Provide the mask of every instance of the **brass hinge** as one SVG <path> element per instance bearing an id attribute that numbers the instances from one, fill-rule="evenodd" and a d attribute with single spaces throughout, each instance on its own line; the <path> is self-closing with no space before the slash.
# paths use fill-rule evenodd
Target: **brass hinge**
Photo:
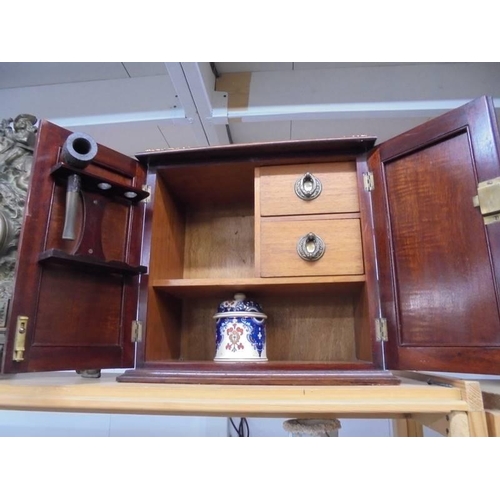
<path id="1" fill-rule="evenodd" d="M 142 334 L 143 326 L 141 321 L 139 321 L 133 320 L 132 322 L 131 341 L 135 343 L 136 342 L 141 342 L 142 340 Z"/>
<path id="2" fill-rule="evenodd" d="M 480 211 L 483 216 L 484 224 L 486 225 L 500 221 L 500 176 L 480 183 L 478 185 L 478 195 L 473 197 L 473 207 L 480 207 Z"/>
<path id="3" fill-rule="evenodd" d="M 143 199 L 142 202 L 145 203 L 149 203 L 151 200 L 151 195 L 152 189 L 150 185 L 143 185 L 142 187 L 143 191 L 147 191 L 149 194 L 149 196 Z"/>
<path id="4" fill-rule="evenodd" d="M 388 335 L 387 322 L 386 318 L 376 318 L 375 321 L 376 336 L 376 340 L 377 342 L 388 341 Z"/>
<path id="5" fill-rule="evenodd" d="M 374 177 L 372 172 L 364 172 L 363 175 L 363 180 L 364 190 L 370 192 L 374 190 Z"/>
<path id="6" fill-rule="evenodd" d="M 24 354 L 26 342 L 26 336 L 28 320 L 28 316 L 18 316 L 17 321 L 15 333 L 14 346 L 13 361 L 18 362 L 24 361 Z"/>

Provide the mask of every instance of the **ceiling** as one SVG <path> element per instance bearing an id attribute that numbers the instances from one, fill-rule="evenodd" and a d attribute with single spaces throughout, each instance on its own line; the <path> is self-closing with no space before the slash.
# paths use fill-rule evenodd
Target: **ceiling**
<path id="1" fill-rule="evenodd" d="M 500 106 L 500 63 L 294 62 L 218 62 L 212 63 L 112 62 L 107 63 L 0 63 L 0 118 L 14 117 L 20 113 L 30 113 L 75 131 L 89 132 L 98 142 L 129 155 L 148 149 L 190 147 L 233 143 L 364 135 L 376 135 L 381 142 L 482 94 L 495 96 L 495 105 Z"/>
<path id="2" fill-rule="evenodd" d="M 0 89 L 47 85 L 126 78 L 167 75 L 167 70 L 165 64 L 161 62 L 130 62 L 126 63 L 116 62 L 77 63 L 37 62 L 4 63 L 0 62 Z M 371 62 L 367 63 L 329 62 L 216 62 L 215 71 L 219 73 L 253 72 L 272 71 L 290 71 L 379 66 L 414 65 L 418 63 Z"/>

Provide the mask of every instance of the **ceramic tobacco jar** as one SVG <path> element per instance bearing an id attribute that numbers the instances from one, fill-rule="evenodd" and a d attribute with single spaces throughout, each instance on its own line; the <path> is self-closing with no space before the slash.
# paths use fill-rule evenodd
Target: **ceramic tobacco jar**
<path id="1" fill-rule="evenodd" d="M 266 352 L 266 332 L 265 321 L 267 317 L 258 303 L 247 299 L 243 293 L 236 293 L 233 300 L 222 302 L 219 306 L 217 312 L 214 316 L 216 320 L 216 353 L 214 361 L 267 361 Z"/>

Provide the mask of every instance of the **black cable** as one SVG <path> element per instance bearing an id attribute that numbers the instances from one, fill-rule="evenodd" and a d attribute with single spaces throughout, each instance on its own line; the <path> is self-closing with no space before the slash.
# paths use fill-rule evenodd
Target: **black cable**
<path id="1" fill-rule="evenodd" d="M 237 435 L 239 436 L 239 430 L 234 423 L 233 419 L 231 418 L 229 418 L 231 424 Z"/>
<path id="2" fill-rule="evenodd" d="M 232 418 L 228 418 L 232 426 L 238 437 L 250 437 L 250 433 L 249 426 L 248 422 L 246 418 L 241 418 L 238 427 L 237 427 Z"/>

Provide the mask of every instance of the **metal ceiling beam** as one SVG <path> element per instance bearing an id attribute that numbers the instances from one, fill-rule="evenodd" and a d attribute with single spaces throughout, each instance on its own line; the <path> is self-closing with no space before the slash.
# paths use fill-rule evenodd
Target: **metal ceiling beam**
<path id="1" fill-rule="evenodd" d="M 214 107 L 213 123 L 227 123 L 228 119 L 243 122 L 259 122 L 303 120 L 430 117 L 455 108 L 481 95 L 491 95 L 496 97 L 495 106 L 500 108 L 500 63 L 460 63 L 426 64 L 358 67 L 347 67 L 332 69 L 272 71 L 248 73 L 226 73 L 217 81 L 218 90 L 226 90 L 230 97 L 228 111 Z"/>
<path id="2" fill-rule="evenodd" d="M 181 125 L 193 135 L 188 142 L 194 146 L 204 146 L 230 143 L 226 128 L 228 122 L 255 123 L 317 120 L 427 118 L 454 108 L 482 94 L 495 95 L 495 107 L 500 108 L 500 63 L 453 63 L 376 67 L 240 73 L 249 80 L 230 81 L 238 74 L 224 74 L 217 82 L 219 91 L 215 91 L 215 77 L 209 63 L 174 63 L 164 63 L 169 75 L 118 79 L 38 86 L 35 92 L 32 87 L 0 89 L 0 116 L 14 116 L 21 112 L 29 112 L 69 128 L 98 125 L 107 126 L 137 123 L 167 126 Z M 228 88 L 220 87 L 222 80 L 229 81 Z"/>
<path id="3" fill-rule="evenodd" d="M 182 109 L 173 109 L 169 110 L 150 111 L 130 113 L 121 113 L 81 116 L 76 116 L 61 118 L 56 117 L 48 119 L 52 122 L 60 126 L 69 128 L 82 126 L 105 125 L 110 125 L 126 123 L 132 123 L 149 122 L 153 124 L 162 124 L 166 122 L 172 122 L 180 124 L 185 121 L 185 115 Z"/>
<path id="4" fill-rule="evenodd" d="M 213 124 L 224 124 L 233 118 L 243 122 L 259 122 L 282 121 L 338 119 L 387 118 L 396 118 L 427 117 L 443 113 L 466 104 L 471 99 L 459 99 L 457 100 L 389 102 L 343 103 L 338 104 L 334 103 L 312 104 L 253 106 L 246 109 L 230 110 L 223 114 L 216 110 L 212 119 Z M 495 108 L 500 108 L 500 98 L 495 98 L 494 102 Z"/>
<path id="5" fill-rule="evenodd" d="M 228 93 L 215 92 L 215 77 L 210 67 L 210 63 L 193 63 L 165 62 L 166 67 L 178 97 L 181 106 L 189 123 L 194 127 L 195 135 L 199 146 L 221 145 L 230 143 L 225 127 L 220 127 L 227 125 L 227 98 L 223 97 Z M 216 124 L 213 119 L 215 101 L 217 108 L 222 108 L 226 110 L 226 122 L 219 120 Z M 224 107 L 224 98 L 226 103 Z"/>

